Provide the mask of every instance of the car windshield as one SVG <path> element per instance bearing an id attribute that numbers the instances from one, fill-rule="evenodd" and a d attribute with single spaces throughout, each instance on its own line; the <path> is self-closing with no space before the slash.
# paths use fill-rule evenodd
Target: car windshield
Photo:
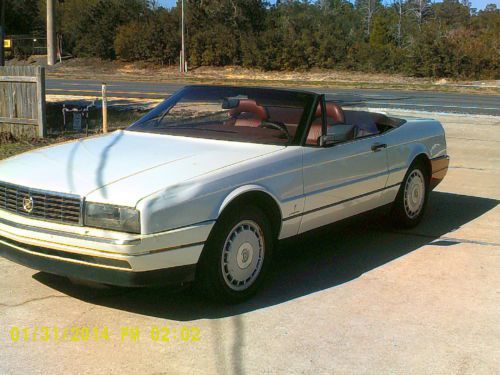
<path id="1" fill-rule="evenodd" d="M 288 145 L 294 143 L 307 119 L 308 112 L 314 100 L 314 94 L 283 90 L 210 86 L 191 86 L 183 89 L 165 101 L 127 129 L 131 131 L 150 132 L 180 136 L 255 143 Z"/>

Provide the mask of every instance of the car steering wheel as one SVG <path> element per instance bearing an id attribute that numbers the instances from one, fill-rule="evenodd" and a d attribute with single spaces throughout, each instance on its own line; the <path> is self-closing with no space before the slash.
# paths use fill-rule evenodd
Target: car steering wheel
<path id="1" fill-rule="evenodd" d="M 288 141 L 290 141 L 291 137 L 289 132 L 285 124 L 283 123 L 278 122 L 262 121 L 260 125 L 257 127 L 262 128 L 267 128 L 279 130 L 286 134 Z"/>

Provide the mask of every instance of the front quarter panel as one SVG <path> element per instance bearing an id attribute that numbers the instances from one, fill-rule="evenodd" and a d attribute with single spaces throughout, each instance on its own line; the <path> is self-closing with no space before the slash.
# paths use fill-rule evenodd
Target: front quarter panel
<path id="1" fill-rule="evenodd" d="M 253 190 L 266 192 L 277 202 L 284 217 L 290 216 L 303 208 L 302 155 L 302 149 L 297 146 L 291 146 L 281 151 L 225 168 L 217 170 L 175 186 L 169 186 L 141 200 L 137 206 L 141 212 L 141 223 L 143 233 L 156 233 L 199 223 L 216 220 L 227 204 L 240 195 Z"/>

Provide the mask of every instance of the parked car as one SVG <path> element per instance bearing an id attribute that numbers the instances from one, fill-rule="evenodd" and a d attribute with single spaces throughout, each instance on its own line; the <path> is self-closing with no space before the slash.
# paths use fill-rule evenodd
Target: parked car
<path id="1" fill-rule="evenodd" d="M 245 87 L 189 86 L 177 92 L 127 129 L 31 151 L 0 162 L 0 253 L 13 261 L 41 271 L 118 286 L 142 286 L 192 282 L 213 298 L 233 302 L 242 301 L 256 292 L 269 269 L 277 241 L 386 205 L 391 205 L 391 219 L 401 227 L 414 227 L 422 218 L 429 193 L 445 176 L 449 164 L 443 127 L 436 120 L 394 118 L 383 114 L 343 108 L 318 93 Z"/>

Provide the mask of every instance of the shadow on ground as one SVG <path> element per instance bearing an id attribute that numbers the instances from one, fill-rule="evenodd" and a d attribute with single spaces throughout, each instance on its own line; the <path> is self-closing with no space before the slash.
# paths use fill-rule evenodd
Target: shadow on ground
<path id="1" fill-rule="evenodd" d="M 339 224 L 332 225 L 310 232 L 292 240 L 282 242 L 270 276 L 262 291 L 250 301 L 238 305 L 228 306 L 217 305 L 203 299 L 192 289 L 178 291 L 157 288 L 145 289 L 123 289 L 119 288 L 97 289 L 73 284 L 64 278 L 39 272 L 33 277 L 46 285 L 76 298 L 99 305 L 145 315 L 180 321 L 186 321 L 205 318 L 212 319 L 236 315 L 278 304 L 348 282 L 373 269 L 416 250 L 442 236 L 453 237 L 450 233 L 496 207 L 500 201 L 491 199 L 437 192 L 433 192 L 423 221 L 415 230 L 400 232 L 393 231 L 387 223 L 377 214 L 367 215 Z M 434 245 L 450 246 L 458 242 L 436 241 Z"/>

